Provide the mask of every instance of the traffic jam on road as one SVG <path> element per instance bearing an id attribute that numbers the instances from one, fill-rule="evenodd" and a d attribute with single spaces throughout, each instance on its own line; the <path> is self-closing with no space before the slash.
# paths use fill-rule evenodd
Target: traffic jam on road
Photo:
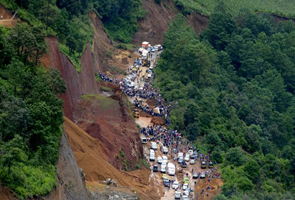
<path id="1" fill-rule="evenodd" d="M 169 119 L 170 111 L 174 103 L 165 102 L 158 90 L 153 88 L 153 80 L 155 76 L 154 71 L 157 66 L 156 62 L 163 49 L 162 45 L 156 45 L 152 46 L 147 42 L 143 42 L 141 46 L 136 53 L 141 56 L 135 60 L 132 66 L 128 67 L 127 74 L 125 78 L 121 80 L 113 79 L 99 72 L 99 77 L 104 81 L 111 82 L 120 86 L 120 90 L 128 96 L 133 105 L 133 115 L 140 127 L 141 131 L 141 140 L 144 145 L 145 155 L 149 161 L 151 168 L 151 174 L 153 174 L 163 182 L 162 186 L 166 188 L 164 197 L 161 199 L 195 199 L 200 196 L 209 196 L 210 191 L 215 188 L 210 186 L 210 178 L 221 178 L 214 165 L 210 160 L 210 155 L 203 154 L 190 142 L 184 138 L 180 132 L 176 130 L 171 130 L 167 129 L 166 124 L 170 124 Z M 158 117 L 163 119 L 166 125 L 160 124 L 154 124 L 150 121 L 147 126 L 142 126 L 140 122 L 141 118 L 139 114 L 139 109 L 152 117 Z M 205 187 L 200 194 L 196 194 L 194 190 L 200 181 L 206 181 Z M 148 105 L 147 100 L 154 100 L 156 105 L 152 106 Z"/>

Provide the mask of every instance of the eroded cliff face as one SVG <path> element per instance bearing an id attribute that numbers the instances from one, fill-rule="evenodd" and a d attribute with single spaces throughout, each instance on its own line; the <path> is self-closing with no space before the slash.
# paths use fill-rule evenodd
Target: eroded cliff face
<path id="1" fill-rule="evenodd" d="M 133 37 L 132 43 L 136 45 L 141 45 L 142 41 L 148 41 L 152 44 L 162 44 L 164 39 L 163 34 L 169 27 L 169 25 L 172 21 L 175 16 L 180 13 L 179 9 L 174 5 L 172 1 L 166 0 L 162 0 L 160 4 L 156 4 L 154 0 L 142 0 L 143 8 L 148 12 L 145 18 L 139 21 L 140 26 L 138 30 Z M 209 18 L 200 14 L 196 12 L 186 16 L 188 25 L 191 25 L 197 35 L 201 33 L 207 26 L 209 22 Z"/>
<path id="2" fill-rule="evenodd" d="M 86 189 L 83 174 L 84 173 L 79 167 L 77 163 L 74 155 L 69 143 L 67 135 L 64 130 L 60 143 L 59 153 L 59 157 L 57 167 L 57 177 L 58 181 L 57 186 L 48 196 L 44 197 L 45 200 L 51 200 L 55 199 L 66 200 L 79 200 L 83 199 L 86 200 L 90 200 L 94 199 L 90 192 Z"/>
<path id="3" fill-rule="evenodd" d="M 93 94 L 98 94 L 98 87 L 95 80 L 95 76 L 93 62 L 91 52 L 90 45 L 88 44 L 86 49 L 82 56 L 81 65 L 82 69 L 80 75 L 77 71 L 74 66 L 66 56 L 60 52 L 57 39 L 53 37 L 48 37 L 50 38 L 46 38 L 47 46 L 48 44 L 49 59 L 51 62 L 51 67 L 57 68 L 61 73 L 62 77 L 64 80 L 67 88 L 65 93 L 60 96 L 64 100 L 63 112 L 64 110 L 64 115 L 70 119 L 73 119 L 73 111 L 75 106 L 80 98 L 82 94 L 92 93 Z"/>
<path id="4" fill-rule="evenodd" d="M 90 13 L 91 20 L 91 24 L 94 32 L 93 37 L 92 52 L 94 64 L 94 68 L 95 72 L 102 71 L 106 70 L 108 63 L 108 59 L 110 59 L 110 55 L 113 50 L 112 42 L 111 41 L 107 35 L 104 30 L 104 25 L 94 11 Z"/>

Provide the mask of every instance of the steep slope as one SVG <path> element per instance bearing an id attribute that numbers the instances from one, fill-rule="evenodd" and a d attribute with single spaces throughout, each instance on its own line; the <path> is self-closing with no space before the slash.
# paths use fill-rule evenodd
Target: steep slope
<path id="1" fill-rule="evenodd" d="M 77 163 L 72 150 L 69 144 L 69 142 L 66 134 L 64 130 L 61 140 L 59 152 L 59 158 L 57 166 L 57 170 L 58 184 L 56 188 L 46 197 L 44 198 L 49 200 L 54 199 L 71 200 L 90 199 L 95 199 L 91 195 L 86 189 L 82 171 L 80 169 Z"/>
<path id="2" fill-rule="evenodd" d="M 133 38 L 132 43 L 136 45 L 140 45 L 142 41 L 148 41 L 152 43 L 153 44 L 162 43 L 163 41 L 163 32 L 167 30 L 170 22 L 172 21 L 173 17 L 177 15 L 179 12 L 175 6 L 172 2 L 173 1 L 166 1 L 168 0 L 161 1 L 161 4 L 156 4 L 154 0 L 145 0 L 143 1 L 142 2 L 143 6 L 147 13 L 147 14 L 145 18 L 139 21 L 139 26 L 140 24 L 139 30 L 134 34 Z"/>
<path id="3" fill-rule="evenodd" d="M 120 94 L 110 97 L 105 97 L 97 95 L 84 95 L 77 105 L 74 114 L 74 119 L 81 128 L 95 138 L 99 139 L 102 143 L 101 148 L 107 156 L 109 162 L 118 169 L 133 169 L 136 164 L 143 158 L 142 151 L 143 153 L 142 145 L 139 136 L 138 129 L 134 121 L 131 116 L 128 106 L 128 100 L 124 95 Z M 124 157 L 121 155 L 124 154 Z"/>
<path id="4" fill-rule="evenodd" d="M 160 4 L 156 4 L 154 0 L 144 0 L 142 2 L 143 6 L 147 13 L 146 17 L 138 22 L 140 26 L 138 31 L 134 34 L 133 38 L 132 43 L 136 45 L 140 45 L 142 41 L 148 41 L 152 43 L 152 44 L 163 43 L 163 33 L 168 29 L 169 25 L 175 16 L 181 12 L 178 9 L 173 3 L 172 1 L 162 0 Z M 209 22 L 209 18 L 200 14 L 196 12 L 186 16 L 188 24 L 192 26 L 196 34 L 200 34 L 201 31 L 207 26 Z"/>
<path id="5" fill-rule="evenodd" d="M 91 93 L 98 93 L 98 89 L 97 84 L 95 80 L 94 68 L 93 63 L 91 52 L 90 45 L 88 45 L 82 57 L 81 63 L 82 69 L 80 75 L 76 70 L 74 66 L 66 56 L 60 52 L 57 39 L 53 37 L 46 38 L 46 41 L 48 46 L 49 58 L 51 63 L 51 67 L 57 68 L 61 73 L 67 88 L 66 93 L 60 96 L 64 102 L 64 108 L 63 106 L 64 115 L 71 119 L 72 119 L 72 114 L 75 106 L 79 99 L 82 94 Z"/>
<path id="6" fill-rule="evenodd" d="M 93 28 L 94 32 L 93 36 L 92 53 L 94 62 L 94 66 L 95 72 L 101 71 L 105 68 L 106 68 L 110 52 L 111 52 L 113 48 L 112 43 L 108 36 L 107 35 L 104 30 L 104 26 L 103 24 L 95 12 L 91 12 L 90 14 L 91 20 L 91 24 Z"/>
<path id="7" fill-rule="evenodd" d="M 75 124 L 71 121 L 65 117 L 64 120 L 65 120 L 64 124 L 65 130 L 68 136 L 70 145 L 73 150 L 79 166 L 84 170 L 86 177 L 87 185 L 96 185 L 90 183 L 94 182 L 106 180 L 107 178 L 111 178 L 115 180 L 118 184 L 119 188 L 129 188 L 135 190 L 141 199 L 160 199 L 156 192 L 149 187 L 149 183 L 148 179 L 149 175 L 149 171 L 147 169 L 137 170 L 131 173 L 120 171 L 113 166 L 107 161 L 107 157 L 101 148 L 102 142 L 97 139 L 92 137 L 87 133 L 81 129 Z"/>

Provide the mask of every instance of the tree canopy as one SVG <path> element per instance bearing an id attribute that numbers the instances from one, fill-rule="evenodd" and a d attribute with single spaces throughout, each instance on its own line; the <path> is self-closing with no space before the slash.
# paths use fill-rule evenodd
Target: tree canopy
<path id="1" fill-rule="evenodd" d="M 251 199 L 262 199 L 273 196 L 277 199 L 294 197 L 294 153 L 295 149 L 293 143 L 295 136 L 294 131 L 295 109 L 294 74 L 295 65 L 294 52 L 294 41 L 295 30 L 293 22 L 287 22 L 275 23 L 271 16 L 253 13 L 248 10 L 241 10 L 237 18 L 233 17 L 224 5 L 220 4 L 211 15 L 208 27 L 199 37 L 195 36 L 191 28 L 187 26 L 183 16 L 177 16 L 165 34 L 164 43 L 165 50 L 162 54 L 157 66 L 155 86 L 160 88 L 161 93 L 166 100 L 179 102 L 171 113 L 171 128 L 179 130 L 185 134 L 189 140 L 195 141 L 197 146 L 211 154 L 211 158 L 218 163 L 222 162 L 223 174 L 225 181 L 221 198 L 240 198 L 247 196 Z"/>

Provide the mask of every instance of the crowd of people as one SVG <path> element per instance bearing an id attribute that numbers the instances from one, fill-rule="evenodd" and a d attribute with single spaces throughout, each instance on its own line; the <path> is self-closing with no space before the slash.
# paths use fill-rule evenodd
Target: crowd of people
<path id="1" fill-rule="evenodd" d="M 127 78 L 120 80 L 116 78 L 111 78 L 101 73 L 97 74 L 101 79 L 106 82 L 110 82 L 119 86 L 120 87 L 120 91 L 130 97 L 134 97 L 133 105 L 136 107 L 153 116 L 160 117 L 165 119 L 166 124 L 169 124 L 170 111 L 173 106 L 172 102 L 167 104 L 160 94 L 158 89 L 154 89 L 152 83 L 152 78 L 145 78 L 145 76 L 141 76 L 142 72 L 139 66 L 143 66 L 142 60 L 137 59 L 134 64 L 138 70 L 128 70 L 129 78 Z M 141 133 L 146 136 L 147 141 L 154 141 L 161 144 L 171 150 L 168 154 L 174 162 L 177 160 L 177 154 L 180 152 L 186 153 L 190 150 L 197 152 L 195 159 L 210 161 L 210 154 L 202 154 L 198 152 L 197 148 L 187 140 L 184 139 L 179 131 L 175 130 L 171 130 L 167 129 L 164 125 L 155 124 L 150 126 L 144 127 L 141 128 Z M 208 181 L 206 190 L 210 190 L 210 178 L 221 178 L 221 174 L 215 173 L 215 169 L 209 169 L 204 172 L 208 178 Z M 156 103 L 156 107 L 154 108 L 145 102 L 149 99 L 153 99 Z M 152 69 L 148 69 L 146 73 L 153 73 Z M 148 56 L 149 62 L 152 56 Z M 205 189 L 200 193 L 203 194 Z M 134 69 L 133 65 L 131 69 Z M 208 193 L 205 194 L 208 196 Z"/>

